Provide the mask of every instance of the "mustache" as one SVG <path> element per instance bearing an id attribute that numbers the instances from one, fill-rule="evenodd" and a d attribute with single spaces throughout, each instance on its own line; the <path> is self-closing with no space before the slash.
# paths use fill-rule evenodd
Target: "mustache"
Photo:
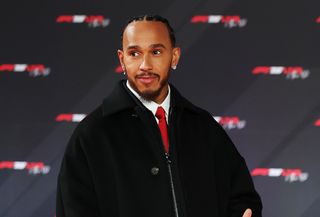
<path id="1" fill-rule="evenodd" d="M 159 78 L 160 76 L 160 75 L 154 72 L 143 72 L 141 73 L 136 75 L 136 78 L 147 76 L 154 76 Z"/>

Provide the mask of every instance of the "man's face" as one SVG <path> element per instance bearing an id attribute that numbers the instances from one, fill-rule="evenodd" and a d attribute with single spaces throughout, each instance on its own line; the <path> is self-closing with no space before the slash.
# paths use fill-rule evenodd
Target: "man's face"
<path id="1" fill-rule="evenodd" d="M 129 24 L 126 28 L 123 34 L 123 50 L 118 50 L 118 56 L 121 64 L 124 70 L 127 74 L 127 77 L 131 87 L 143 97 L 148 100 L 151 100 L 160 103 L 165 99 L 168 89 L 168 85 L 169 71 L 171 66 L 176 66 L 178 63 L 180 55 L 180 49 L 172 47 L 167 27 L 163 23 L 154 21 L 137 21 Z"/>

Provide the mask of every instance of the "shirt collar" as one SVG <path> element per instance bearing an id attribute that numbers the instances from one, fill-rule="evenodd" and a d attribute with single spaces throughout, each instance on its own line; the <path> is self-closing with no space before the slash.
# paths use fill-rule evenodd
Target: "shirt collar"
<path id="1" fill-rule="evenodd" d="M 170 106 L 170 97 L 171 93 L 170 89 L 170 85 L 168 85 L 168 93 L 166 97 L 162 103 L 160 104 L 157 103 L 153 101 L 148 101 L 146 100 L 142 97 L 132 88 L 127 79 L 126 85 L 130 91 L 134 94 L 145 107 L 152 112 L 154 116 L 155 116 L 157 109 L 159 106 L 163 107 L 163 108 L 165 111 L 167 121 L 168 123 L 168 117 Z"/>

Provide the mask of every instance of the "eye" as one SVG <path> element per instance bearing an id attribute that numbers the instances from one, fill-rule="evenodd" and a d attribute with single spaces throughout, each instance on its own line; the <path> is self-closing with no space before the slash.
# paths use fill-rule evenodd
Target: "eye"
<path id="1" fill-rule="evenodd" d="M 154 50 L 152 53 L 155 55 L 160 55 L 161 53 L 161 51 L 159 50 Z"/>
<path id="2" fill-rule="evenodd" d="M 128 54 L 133 57 L 136 57 L 140 54 L 136 51 L 132 51 Z"/>

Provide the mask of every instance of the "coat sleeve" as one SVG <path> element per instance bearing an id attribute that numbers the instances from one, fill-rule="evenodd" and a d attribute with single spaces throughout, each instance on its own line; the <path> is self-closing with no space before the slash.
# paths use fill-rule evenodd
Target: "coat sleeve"
<path id="1" fill-rule="evenodd" d="M 220 155 L 218 157 L 220 162 L 224 162 L 220 167 L 227 170 L 220 174 L 224 174 L 224 177 L 222 177 L 221 181 L 226 188 L 225 196 L 226 201 L 227 215 L 225 216 L 232 217 L 242 217 L 246 209 L 249 208 L 252 210 L 252 217 L 262 217 L 262 204 L 261 199 L 259 195 L 256 191 L 254 185 L 251 175 L 248 169 L 244 158 L 240 154 L 232 141 L 223 128 L 216 121 L 213 123 L 214 127 L 213 128 L 217 130 L 214 135 L 221 135 L 220 140 L 221 145 L 219 151 Z"/>
<path id="2" fill-rule="evenodd" d="M 231 189 L 229 197 L 228 216 L 233 217 L 241 217 L 247 208 L 250 208 L 252 211 L 252 217 L 260 217 L 263 215 L 261 214 L 262 208 L 262 203 L 260 197 L 256 191 L 250 174 L 245 162 L 244 158 L 238 154 L 238 165 L 234 170 L 231 177 Z"/>
<path id="3" fill-rule="evenodd" d="M 78 137 L 74 133 L 69 142 L 63 158 L 63 159 L 58 177 L 57 187 L 56 202 L 56 217 L 99 217 L 98 212 L 98 208 L 96 194 L 94 190 L 94 187 L 91 174 L 90 173 L 89 165 L 83 147 L 83 141 Z"/>

